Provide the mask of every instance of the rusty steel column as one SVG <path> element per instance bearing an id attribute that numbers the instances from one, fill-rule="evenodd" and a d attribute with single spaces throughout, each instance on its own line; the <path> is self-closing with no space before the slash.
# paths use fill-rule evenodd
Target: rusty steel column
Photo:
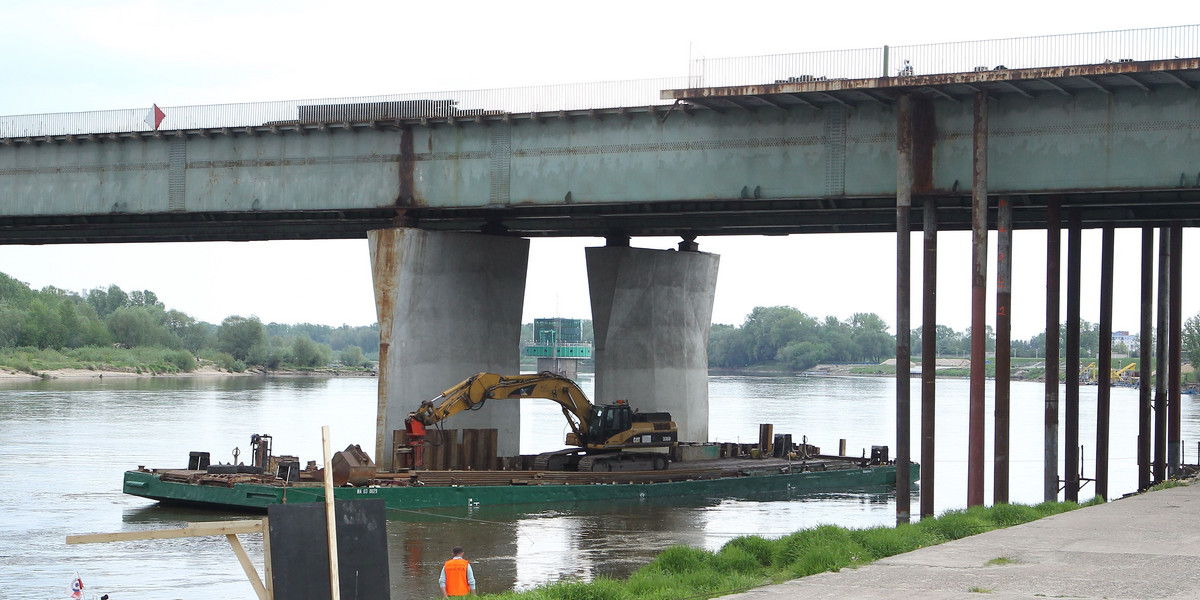
<path id="1" fill-rule="evenodd" d="M 1182 272 L 1182 226 L 1177 223 L 1171 225 L 1170 246 L 1169 321 L 1170 335 L 1168 353 L 1170 376 L 1168 383 L 1168 445 L 1167 449 L 1168 475 L 1173 478 L 1180 476 L 1181 458 L 1181 378 L 1182 308 L 1181 304 Z"/>
<path id="2" fill-rule="evenodd" d="M 1137 445 L 1138 490 L 1143 491 L 1151 486 L 1150 454 L 1151 450 L 1151 380 L 1153 304 L 1153 261 L 1154 231 L 1152 227 L 1143 227 L 1142 232 L 1141 259 L 1141 287 L 1139 349 L 1139 419 Z"/>
<path id="3" fill-rule="evenodd" d="M 936 393 L 936 373 L 937 345 L 936 317 L 937 247 L 937 207 L 935 199 L 927 198 L 922 203 L 923 211 L 924 254 L 923 265 L 922 364 L 920 507 L 921 518 L 934 516 Z"/>
<path id="4" fill-rule="evenodd" d="M 1166 387 L 1168 375 L 1166 350 L 1169 333 L 1169 307 L 1170 231 L 1168 227 L 1161 227 L 1159 231 L 1158 266 L 1158 287 L 1156 303 L 1157 316 L 1155 352 L 1155 389 L 1153 405 L 1154 419 L 1154 432 L 1152 473 L 1154 482 L 1165 481 L 1166 471 L 1167 402 Z"/>
<path id="5" fill-rule="evenodd" d="M 911 279 L 910 216 L 913 180 L 913 114 L 912 97 L 908 94 L 900 96 L 897 129 L 897 190 L 896 203 L 897 269 L 896 426 L 897 451 L 896 456 L 896 518 L 898 524 L 910 522 L 911 508 L 910 443 L 911 438 L 910 415 L 911 408 L 910 387 L 910 360 L 911 356 L 910 321 L 910 285 Z"/>
<path id="6" fill-rule="evenodd" d="M 1010 390 L 1011 334 L 1012 212 L 1010 198 L 1002 195 L 998 200 L 997 243 L 998 252 L 996 306 L 995 396 L 994 473 L 993 504 L 1007 504 L 1009 500 Z"/>
<path id="7" fill-rule="evenodd" d="M 1095 478 L 1096 494 L 1108 500 L 1108 475 L 1112 353 L 1113 281 L 1114 243 L 1115 235 L 1113 225 L 1105 225 L 1102 230 L 1099 342 L 1098 349 L 1096 444 Z"/>
<path id="8" fill-rule="evenodd" d="M 1081 232 L 1081 217 L 1079 209 L 1070 209 L 1068 220 L 1067 283 L 1067 310 L 1065 340 L 1065 401 L 1064 500 L 1077 502 L 1079 490 L 1079 426 L 1080 316 L 1080 284 L 1082 247 Z"/>
<path id="9" fill-rule="evenodd" d="M 986 369 L 986 277 L 988 204 L 987 199 L 987 174 L 988 112 L 986 91 L 976 92 L 974 104 L 973 137 L 972 239 L 971 355 L 969 404 L 967 506 L 983 505 L 984 500 L 985 385 Z"/>
<path id="10" fill-rule="evenodd" d="M 1059 418 L 1060 312 L 1061 266 L 1061 206 L 1059 198 L 1050 198 L 1047 208 L 1047 249 L 1045 359 L 1045 384 L 1044 501 L 1057 501 L 1060 479 L 1058 469 L 1059 451 L 1058 440 Z"/>
<path id="11" fill-rule="evenodd" d="M 1170 229 L 1162 226 L 1159 231 L 1157 314 L 1157 331 L 1155 351 L 1154 440 L 1153 477 L 1155 483 L 1165 481 L 1166 476 L 1167 420 L 1167 384 L 1168 374 L 1166 346 L 1169 335 L 1170 245 Z"/>

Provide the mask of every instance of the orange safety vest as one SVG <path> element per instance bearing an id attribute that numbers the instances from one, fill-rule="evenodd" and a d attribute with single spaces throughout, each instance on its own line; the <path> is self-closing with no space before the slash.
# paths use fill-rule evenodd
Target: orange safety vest
<path id="1" fill-rule="evenodd" d="M 444 562 L 444 569 L 446 578 L 445 587 L 448 596 L 467 596 L 470 592 L 470 588 L 467 577 L 467 571 L 469 563 L 466 559 L 458 558 L 453 558 Z"/>

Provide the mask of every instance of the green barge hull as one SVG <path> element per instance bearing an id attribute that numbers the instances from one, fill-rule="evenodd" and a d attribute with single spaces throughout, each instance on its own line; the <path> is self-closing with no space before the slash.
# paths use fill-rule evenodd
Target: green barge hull
<path id="1" fill-rule="evenodd" d="M 860 467 L 792 472 L 748 471 L 737 476 L 660 482 L 623 482 L 618 474 L 611 482 L 492 485 L 373 485 L 361 487 L 339 487 L 334 490 L 336 500 L 382 498 L 389 509 L 422 509 L 447 507 L 616 500 L 678 496 L 739 497 L 767 492 L 849 492 L 896 485 L 896 468 L 892 463 Z M 234 483 L 230 485 L 206 485 L 165 480 L 156 471 L 134 470 L 124 474 L 123 492 L 161 502 L 229 509 L 263 511 L 271 504 L 324 501 L 324 488 L 319 484 L 300 483 L 284 486 L 259 483 Z M 915 483 L 919 476 L 919 466 L 913 462 L 910 475 Z"/>

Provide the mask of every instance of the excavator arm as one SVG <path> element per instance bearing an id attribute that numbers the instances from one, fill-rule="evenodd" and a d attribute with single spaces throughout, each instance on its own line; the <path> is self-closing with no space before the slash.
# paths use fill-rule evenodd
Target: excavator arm
<path id="1" fill-rule="evenodd" d="M 479 373 L 442 392 L 438 397 L 422 402 L 419 408 L 408 415 L 407 421 L 414 421 L 426 426 L 432 426 L 449 417 L 465 410 L 478 410 L 489 399 L 502 399 L 538 398 L 551 400 L 559 404 L 574 433 L 582 438 L 588 427 L 592 405 L 580 388 L 571 380 L 548 371 L 533 375 L 521 375 L 509 376 L 490 373 Z"/>
<path id="2" fill-rule="evenodd" d="M 425 440 L 425 427 L 433 426 L 462 411 L 481 409 L 487 400 L 533 398 L 552 400 L 559 405 L 573 432 L 567 436 L 567 444 L 576 448 L 539 454 L 533 462 L 536 470 L 631 471 L 668 469 L 668 456 L 660 450 L 677 443 L 677 428 L 668 413 L 635 413 L 624 400 L 611 405 L 593 406 L 579 387 L 570 379 L 546 371 L 535 375 L 506 375 L 479 373 L 442 392 L 438 397 L 425 401 L 406 418 L 406 430 L 414 468 L 423 468 L 421 445 Z"/>

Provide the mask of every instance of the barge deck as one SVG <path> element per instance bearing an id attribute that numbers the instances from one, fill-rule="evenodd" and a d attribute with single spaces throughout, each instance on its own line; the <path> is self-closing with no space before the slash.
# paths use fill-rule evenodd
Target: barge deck
<path id="1" fill-rule="evenodd" d="M 896 465 L 849 457 L 820 455 L 801 460 L 777 458 L 725 458 L 671 463 L 667 470 L 612 472 L 426 470 L 395 473 L 378 473 L 364 485 L 334 488 L 335 500 L 382 498 L 389 509 L 409 509 L 510 504 L 615 500 L 677 496 L 741 497 L 758 493 L 786 491 L 807 492 L 853 491 L 896 485 Z M 141 468 L 125 472 L 122 492 L 163 502 L 240 510 L 265 510 L 270 504 L 324 501 L 324 490 L 319 482 L 289 481 L 267 474 L 233 473 L 209 473 L 204 470 Z M 919 476 L 919 467 L 914 463 L 911 472 L 914 482 Z"/>

